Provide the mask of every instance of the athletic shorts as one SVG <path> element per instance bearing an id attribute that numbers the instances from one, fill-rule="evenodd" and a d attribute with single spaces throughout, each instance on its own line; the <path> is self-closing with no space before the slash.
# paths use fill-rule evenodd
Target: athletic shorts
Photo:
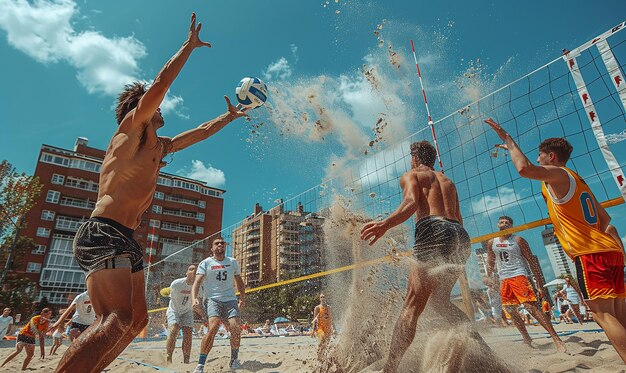
<path id="1" fill-rule="evenodd" d="M 70 330 L 74 329 L 78 329 L 80 332 L 81 333 L 85 331 L 89 326 L 84 324 L 75 322 L 71 322 L 70 326 Z"/>
<path id="2" fill-rule="evenodd" d="M 17 343 L 22 343 L 26 344 L 35 345 L 35 338 L 33 337 L 22 334 L 18 334 L 17 339 Z"/>
<path id="3" fill-rule="evenodd" d="M 418 262 L 429 262 L 437 264 L 455 264 L 464 266 L 468 259 L 471 251 L 471 244 L 469 235 L 460 223 L 454 220 L 448 219 L 438 216 L 426 216 L 415 223 L 415 245 L 413 251 L 413 255 Z"/>
<path id="4" fill-rule="evenodd" d="M 626 290 L 624 284 L 624 258 L 622 252 L 603 252 L 597 253 L 580 255 L 574 260 L 577 272 L 577 279 L 580 290 L 585 300 L 620 298 L 626 298 Z"/>
<path id="5" fill-rule="evenodd" d="M 113 220 L 100 217 L 93 217 L 81 225 L 74 239 L 73 248 L 74 255 L 79 265 L 86 272 L 86 277 L 99 270 L 121 268 L 130 268 L 132 273 L 143 270 L 143 255 L 141 247 L 133 238 L 133 230 L 124 226 Z"/>
<path id="6" fill-rule="evenodd" d="M 231 318 L 240 317 L 240 314 L 238 306 L 238 300 L 226 301 L 225 302 L 209 299 L 204 302 L 205 308 L 205 313 L 208 318 L 214 317 L 218 317 L 225 321 Z"/>
<path id="7" fill-rule="evenodd" d="M 178 324 L 180 328 L 181 327 L 193 327 L 194 322 L 193 311 L 186 312 L 181 314 L 168 309 L 166 313 L 168 328 L 171 328 L 174 324 Z"/>
<path id="8" fill-rule="evenodd" d="M 537 299 L 529 279 L 524 274 L 510 278 L 502 279 L 500 291 L 503 306 L 518 305 L 525 303 L 532 303 L 537 302 Z"/>

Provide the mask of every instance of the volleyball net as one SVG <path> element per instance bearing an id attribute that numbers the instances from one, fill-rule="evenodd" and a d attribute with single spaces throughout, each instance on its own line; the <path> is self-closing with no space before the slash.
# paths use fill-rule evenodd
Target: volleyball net
<path id="1" fill-rule="evenodd" d="M 622 172 L 626 159 L 626 88 L 621 60 L 626 60 L 625 22 L 603 34 L 504 86 L 440 119 L 434 118 L 433 131 L 425 122 L 420 130 L 374 154 L 365 155 L 339 172 L 339 176 L 326 180 L 288 200 L 277 200 L 274 206 L 257 206 L 246 218 L 199 242 L 159 240 L 157 255 L 147 270 L 147 297 L 152 319 L 162 318 L 168 299 L 159 295 L 159 290 L 169 286 L 172 280 L 184 276 L 187 266 L 209 256 L 212 239 L 221 235 L 228 243 L 227 254 L 238 259 L 248 294 L 246 316 L 249 322 L 257 322 L 269 314 L 297 319 L 307 318 L 317 301 L 317 297 L 332 276 L 343 276 L 340 281 L 351 282 L 348 272 L 392 262 L 412 247 L 413 225 L 408 222 L 392 232 L 379 245 L 381 250 L 367 250 L 357 234 L 365 221 L 383 219 L 396 209 L 402 198 L 398 178 L 411 167 L 410 144 L 417 141 L 437 139 L 444 173 L 456 183 L 464 224 L 477 249 L 482 242 L 501 234 L 495 232 L 498 216 L 505 215 L 512 217 L 515 223 L 510 232 L 522 231 L 534 250 L 543 250 L 540 231 L 548 222 L 540 183 L 520 177 L 513 166 L 506 151 L 493 146 L 502 142 L 482 120 L 492 117 L 510 133 L 531 161 L 536 160 L 539 142 L 548 137 L 565 137 L 574 147 L 569 166 L 584 178 L 598 199 L 608 207 L 623 203 L 626 192 L 626 182 Z M 475 260 L 470 260 L 466 269 L 472 287 L 480 287 L 481 270 Z M 396 268 L 387 281 L 387 286 L 394 286 L 401 270 Z"/>

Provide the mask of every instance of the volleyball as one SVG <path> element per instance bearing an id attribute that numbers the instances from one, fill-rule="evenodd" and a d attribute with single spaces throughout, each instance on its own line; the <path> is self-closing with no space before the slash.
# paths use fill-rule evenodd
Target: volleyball
<path id="1" fill-rule="evenodd" d="M 167 287 L 160 290 L 160 295 L 163 297 L 170 297 L 170 287 Z"/>
<path id="2" fill-rule="evenodd" d="M 259 78 L 253 77 L 245 77 L 240 82 L 235 91 L 239 103 L 243 108 L 252 109 L 262 106 L 265 102 L 267 98 L 267 86 Z"/>

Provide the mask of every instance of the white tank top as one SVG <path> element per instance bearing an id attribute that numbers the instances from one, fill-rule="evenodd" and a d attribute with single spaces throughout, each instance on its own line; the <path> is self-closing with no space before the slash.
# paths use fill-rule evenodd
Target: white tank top
<path id="1" fill-rule="evenodd" d="M 496 263 L 498 270 L 499 278 L 502 279 L 510 278 L 523 275 L 528 277 L 527 266 L 526 261 L 522 255 L 519 245 L 515 241 L 515 235 L 511 235 L 508 239 L 497 237 L 493 239 L 492 249 L 496 257 Z"/>

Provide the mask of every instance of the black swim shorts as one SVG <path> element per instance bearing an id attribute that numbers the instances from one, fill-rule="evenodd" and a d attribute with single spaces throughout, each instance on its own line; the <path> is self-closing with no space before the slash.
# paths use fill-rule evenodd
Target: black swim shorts
<path id="1" fill-rule="evenodd" d="M 438 264 L 452 264 L 465 265 L 471 252 L 471 242 L 468 234 L 461 224 L 457 221 L 437 216 L 426 216 L 415 223 L 415 243 L 413 254 L 416 259 L 421 262 L 434 262 Z"/>
<path id="2" fill-rule="evenodd" d="M 73 329 L 78 329 L 80 332 L 81 333 L 85 331 L 89 326 L 89 325 L 82 324 L 77 322 L 71 322 L 70 326 L 70 330 Z"/>
<path id="3" fill-rule="evenodd" d="M 80 267 L 87 272 L 86 277 L 94 272 L 105 269 L 126 268 L 131 268 L 131 272 L 133 273 L 143 270 L 143 254 L 140 245 L 134 240 L 133 235 L 134 231 L 113 220 L 100 217 L 92 217 L 80 227 L 74 239 L 73 246 L 74 255 Z"/>

